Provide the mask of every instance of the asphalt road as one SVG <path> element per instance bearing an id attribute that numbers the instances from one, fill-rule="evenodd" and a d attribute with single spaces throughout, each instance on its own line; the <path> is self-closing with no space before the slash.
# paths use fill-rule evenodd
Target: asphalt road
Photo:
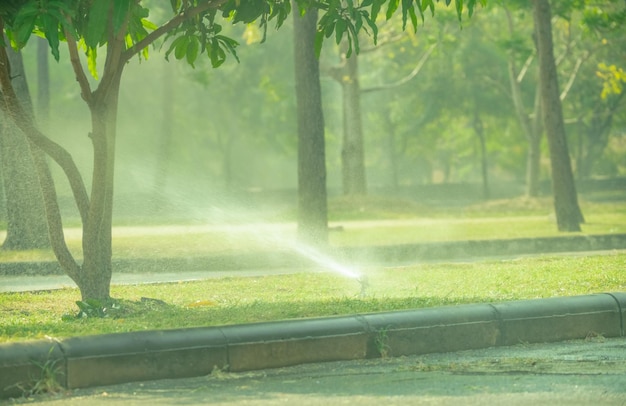
<path id="1" fill-rule="evenodd" d="M 243 373 L 232 373 L 217 371 L 208 376 L 187 379 L 167 380 L 75 390 L 61 393 L 11 401 L 16 404 L 131 406 L 136 405 L 257 405 L 263 406 L 286 405 L 448 405 L 568 405 L 626 405 L 626 338 L 605 339 L 601 337 L 591 337 L 587 340 L 545 344 L 522 345 L 440 354 L 432 354 L 398 358 L 325 363 Z"/>

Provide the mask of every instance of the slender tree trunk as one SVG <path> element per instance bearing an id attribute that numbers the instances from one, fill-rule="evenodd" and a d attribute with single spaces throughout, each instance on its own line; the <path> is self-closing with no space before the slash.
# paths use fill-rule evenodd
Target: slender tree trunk
<path id="1" fill-rule="evenodd" d="M 508 63 L 509 83 L 510 81 L 512 99 L 518 120 L 528 143 L 526 166 L 526 182 L 525 193 L 527 197 L 536 197 L 539 193 L 539 183 L 541 148 L 541 140 L 543 132 L 543 127 L 541 124 L 541 108 L 540 85 L 537 86 L 534 107 L 533 111 L 534 113 L 533 119 L 528 115 L 523 101 L 521 87 L 517 78 L 518 73 L 511 56 Z"/>
<path id="2" fill-rule="evenodd" d="M 347 46 L 344 41 L 342 49 L 343 73 L 340 79 L 343 95 L 343 122 L 342 167 L 343 195 L 367 195 L 367 190 L 364 157 L 364 144 L 361 114 L 360 97 L 361 91 L 359 83 L 358 64 L 358 57 L 354 52 L 350 58 L 346 58 Z"/>
<path id="3" fill-rule="evenodd" d="M 31 154 L 31 148 L 27 139 L 9 118 L 4 115 L 0 132 L 0 157 L 2 168 L 7 214 L 7 235 L 2 247 L 11 250 L 21 250 L 49 248 L 50 244 L 42 194 L 39 186 L 34 159 L 34 155 L 39 155 L 43 160 L 43 152 L 33 145 Z M 21 54 L 10 49 L 7 53 L 10 64 L 12 85 L 20 101 L 25 107 L 32 119 L 33 115 L 32 106 Z"/>
<path id="4" fill-rule="evenodd" d="M 395 126 L 393 122 L 389 116 L 389 112 L 388 111 L 384 112 L 384 119 L 386 130 L 386 137 L 388 149 L 389 162 L 391 173 L 391 182 L 393 190 L 396 192 L 399 190 L 399 171 L 398 166 L 399 156 L 395 132 Z"/>
<path id="5" fill-rule="evenodd" d="M 525 195 L 528 197 L 537 197 L 539 194 L 539 180 L 540 170 L 541 148 L 541 138 L 540 134 L 535 133 L 536 136 L 527 137 L 528 143 L 528 147 L 526 159 L 526 178 Z"/>
<path id="6" fill-rule="evenodd" d="M 324 121 L 321 98 L 321 89 L 319 67 L 319 62 L 315 54 L 314 47 L 318 12 L 312 9 L 303 16 L 294 10 L 294 48 L 298 135 L 298 235 L 301 240 L 316 245 L 325 245 L 328 241 L 326 173 L 325 157 Z M 293 9 L 298 11 L 298 6 L 294 4 Z"/>
<path id="7" fill-rule="evenodd" d="M 551 12 L 549 0 L 533 0 L 535 28 L 537 37 L 537 44 L 540 67 L 540 76 L 543 116 L 549 144 L 552 173 L 552 182 L 555 208 L 558 230 L 569 232 L 580 231 L 580 223 L 585 221 L 579 207 L 566 137 L 555 61 L 553 51 L 553 45 L 551 27 Z"/>
<path id="8" fill-rule="evenodd" d="M 175 75 L 172 74 L 172 68 L 169 63 L 163 64 L 162 81 L 162 112 L 158 146 L 156 157 L 156 165 L 154 185 L 154 193 L 157 210 L 161 210 L 164 206 L 165 200 L 165 192 L 169 170 L 170 153 L 171 153 L 173 112 L 175 103 L 174 86 Z"/>
<path id="9" fill-rule="evenodd" d="M 487 201 L 490 197 L 490 191 L 488 173 L 488 162 L 487 153 L 486 142 L 483 123 L 478 112 L 474 111 L 474 116 L 473 125 L 475 133 L 479 140 L 480 148 L 481 170 L 482 181 L 483 189 L 483 199 Z"/>
<path id="10" fill-rule="evenodd" d="M 626 99 L 624 96 L 626 93 L 622 92 L 621 94 L 614 96 L 605 104 L 596 105 L 593 110 L 591 119 L 587 125 L 580 119 L 578 125 L 580 134 L 579 139 L 577 174 L 577 178 L 582 180 L 590 177 L 593 171 L 593 166 L 602 156 L 608 144 L 613 123 L 614 115 L 619 111 L 622 106 L 622 101 Z"/>

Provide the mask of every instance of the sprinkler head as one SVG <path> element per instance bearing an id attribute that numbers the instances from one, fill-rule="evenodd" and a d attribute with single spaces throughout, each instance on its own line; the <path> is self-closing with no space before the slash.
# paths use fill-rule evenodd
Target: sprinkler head
<path id="1" fill-rule="evenodd" d="M 361 275 L 356 279 L 358 283 L 359 283 L 361 288 L 360 293 L 360 297 L 362 297 L 362 298 L 366 296 L 366 291 L 369 286 L 369 281 L 366 275 Z"/>

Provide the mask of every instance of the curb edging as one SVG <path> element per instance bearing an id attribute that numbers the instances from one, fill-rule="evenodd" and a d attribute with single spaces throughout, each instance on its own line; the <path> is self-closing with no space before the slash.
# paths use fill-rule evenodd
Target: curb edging
<path id="1" fill-rule="evenodd" d="M 0 399 L 22 395 L 20 386 L 41 379 L 42 372 L 56 372 L 56 378 L 63 387 L 71 389 L 156 379 L 193 377 L 210 374 L 215 368 L 238 372 L 321 362 L 446 352 L 528 343 L 551 342 L 586 338 L 592 336 L 623 337 L 626 314 L 626 291 L 590 295 L 484 304 L 474 304 L 336 317 L 304 319 L 223 326 L 137 332 L 0 344 Z"/>

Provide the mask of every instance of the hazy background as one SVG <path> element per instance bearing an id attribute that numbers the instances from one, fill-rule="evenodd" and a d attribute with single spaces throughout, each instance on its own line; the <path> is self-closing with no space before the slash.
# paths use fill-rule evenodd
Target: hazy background
<path id="1" fill-rule="evenodd" d="M 171 56 L 170 63 L 164 60 L 164 49 L 151 49 L 149 61 L 132 60 L 123 77 L 119 108 L 114 219 L 162 213 L 198 220 L 222 209 L 267 204 L 269 212 L 294 210 L 296 199 L 296 133 L 291 18 L 279 32 L 270 29 L 266 43 L 259 44 L 261 34 L 256 27 L 225 27 L 226 33 L 239 41 L 240 64 L 231 58 L 221 68 L 211 69 L 208 59 L 199 61 L 194 69 Z M 507 61 L 511 54 L 521 67 L 532 52 L 532 16 L 515 13 L 515 33 L 510 34 L 502 10 L 482 9 L 461 28 L 454 15 L 439 11 L 435 19 L 428 18 L 416 34 L 399 32 L 400 21 L 381 25 L 381 46 L 371 51 L 371 40 L 362 38 L 363 53 L 358 57 L 362 89 L 394 83 L 409 74 L 430 46 L 438 44 L 418 75 L 402 86 L 361 95 L 368 193 L 427 201 L 437 197 L 437 185 L 445 185 L 461 199 L 480 200 L 481 168 L 480 144 L 472 125 L 479 114 L 485 130 L 489 180 L 493 198 L 517 196 L 523 194 L 527 145 L 509 96 Z M 580 56 L 586 55 L 564 104 L 570 148 L 576 170 L 576 156 L 592 145 L 584 133 L 591 106 L 601 102 L 602 81 L 597 75 L 598 63 L 623 63 L 626 50 L 624 35 L 604 38 L 585 32 L 577 20 L 555 22 L 555 55 L 571 47 L 559 68 L 562 84 L 569 80 Z M 88 184 L 92 173 L 89 115 L 64 53 L 59 63 L 50 59 L 51 109 L 49 120 L 39 119 L 44 132 L 72 152 Z M 342 96 L 340 86 L 326 74 L 322 78 L 326 132 L 329 196 L 341 195 Z M 620 178 L 626 174 L 626 110 L 622 107 L 614 117 L 608 141 L 587 179 Z M 32 95 L 37 91 L 34 41 L 23 51 Z M 326 42 L 321 59 L 322 73 L 339 62 L 338 50 L 331 38 Z M 537 79 L 535 60 L 530 66 L 522 84 L 526 101 L 532 103 Z M 69 190 L 57 167 L 51 164 L 66 211 L 73 214 Z M 549 165 L 544 136 L 541 178 L 545 187 L 549 186 Z M 161 19 L 157 8 L 152 19 Z"/>

